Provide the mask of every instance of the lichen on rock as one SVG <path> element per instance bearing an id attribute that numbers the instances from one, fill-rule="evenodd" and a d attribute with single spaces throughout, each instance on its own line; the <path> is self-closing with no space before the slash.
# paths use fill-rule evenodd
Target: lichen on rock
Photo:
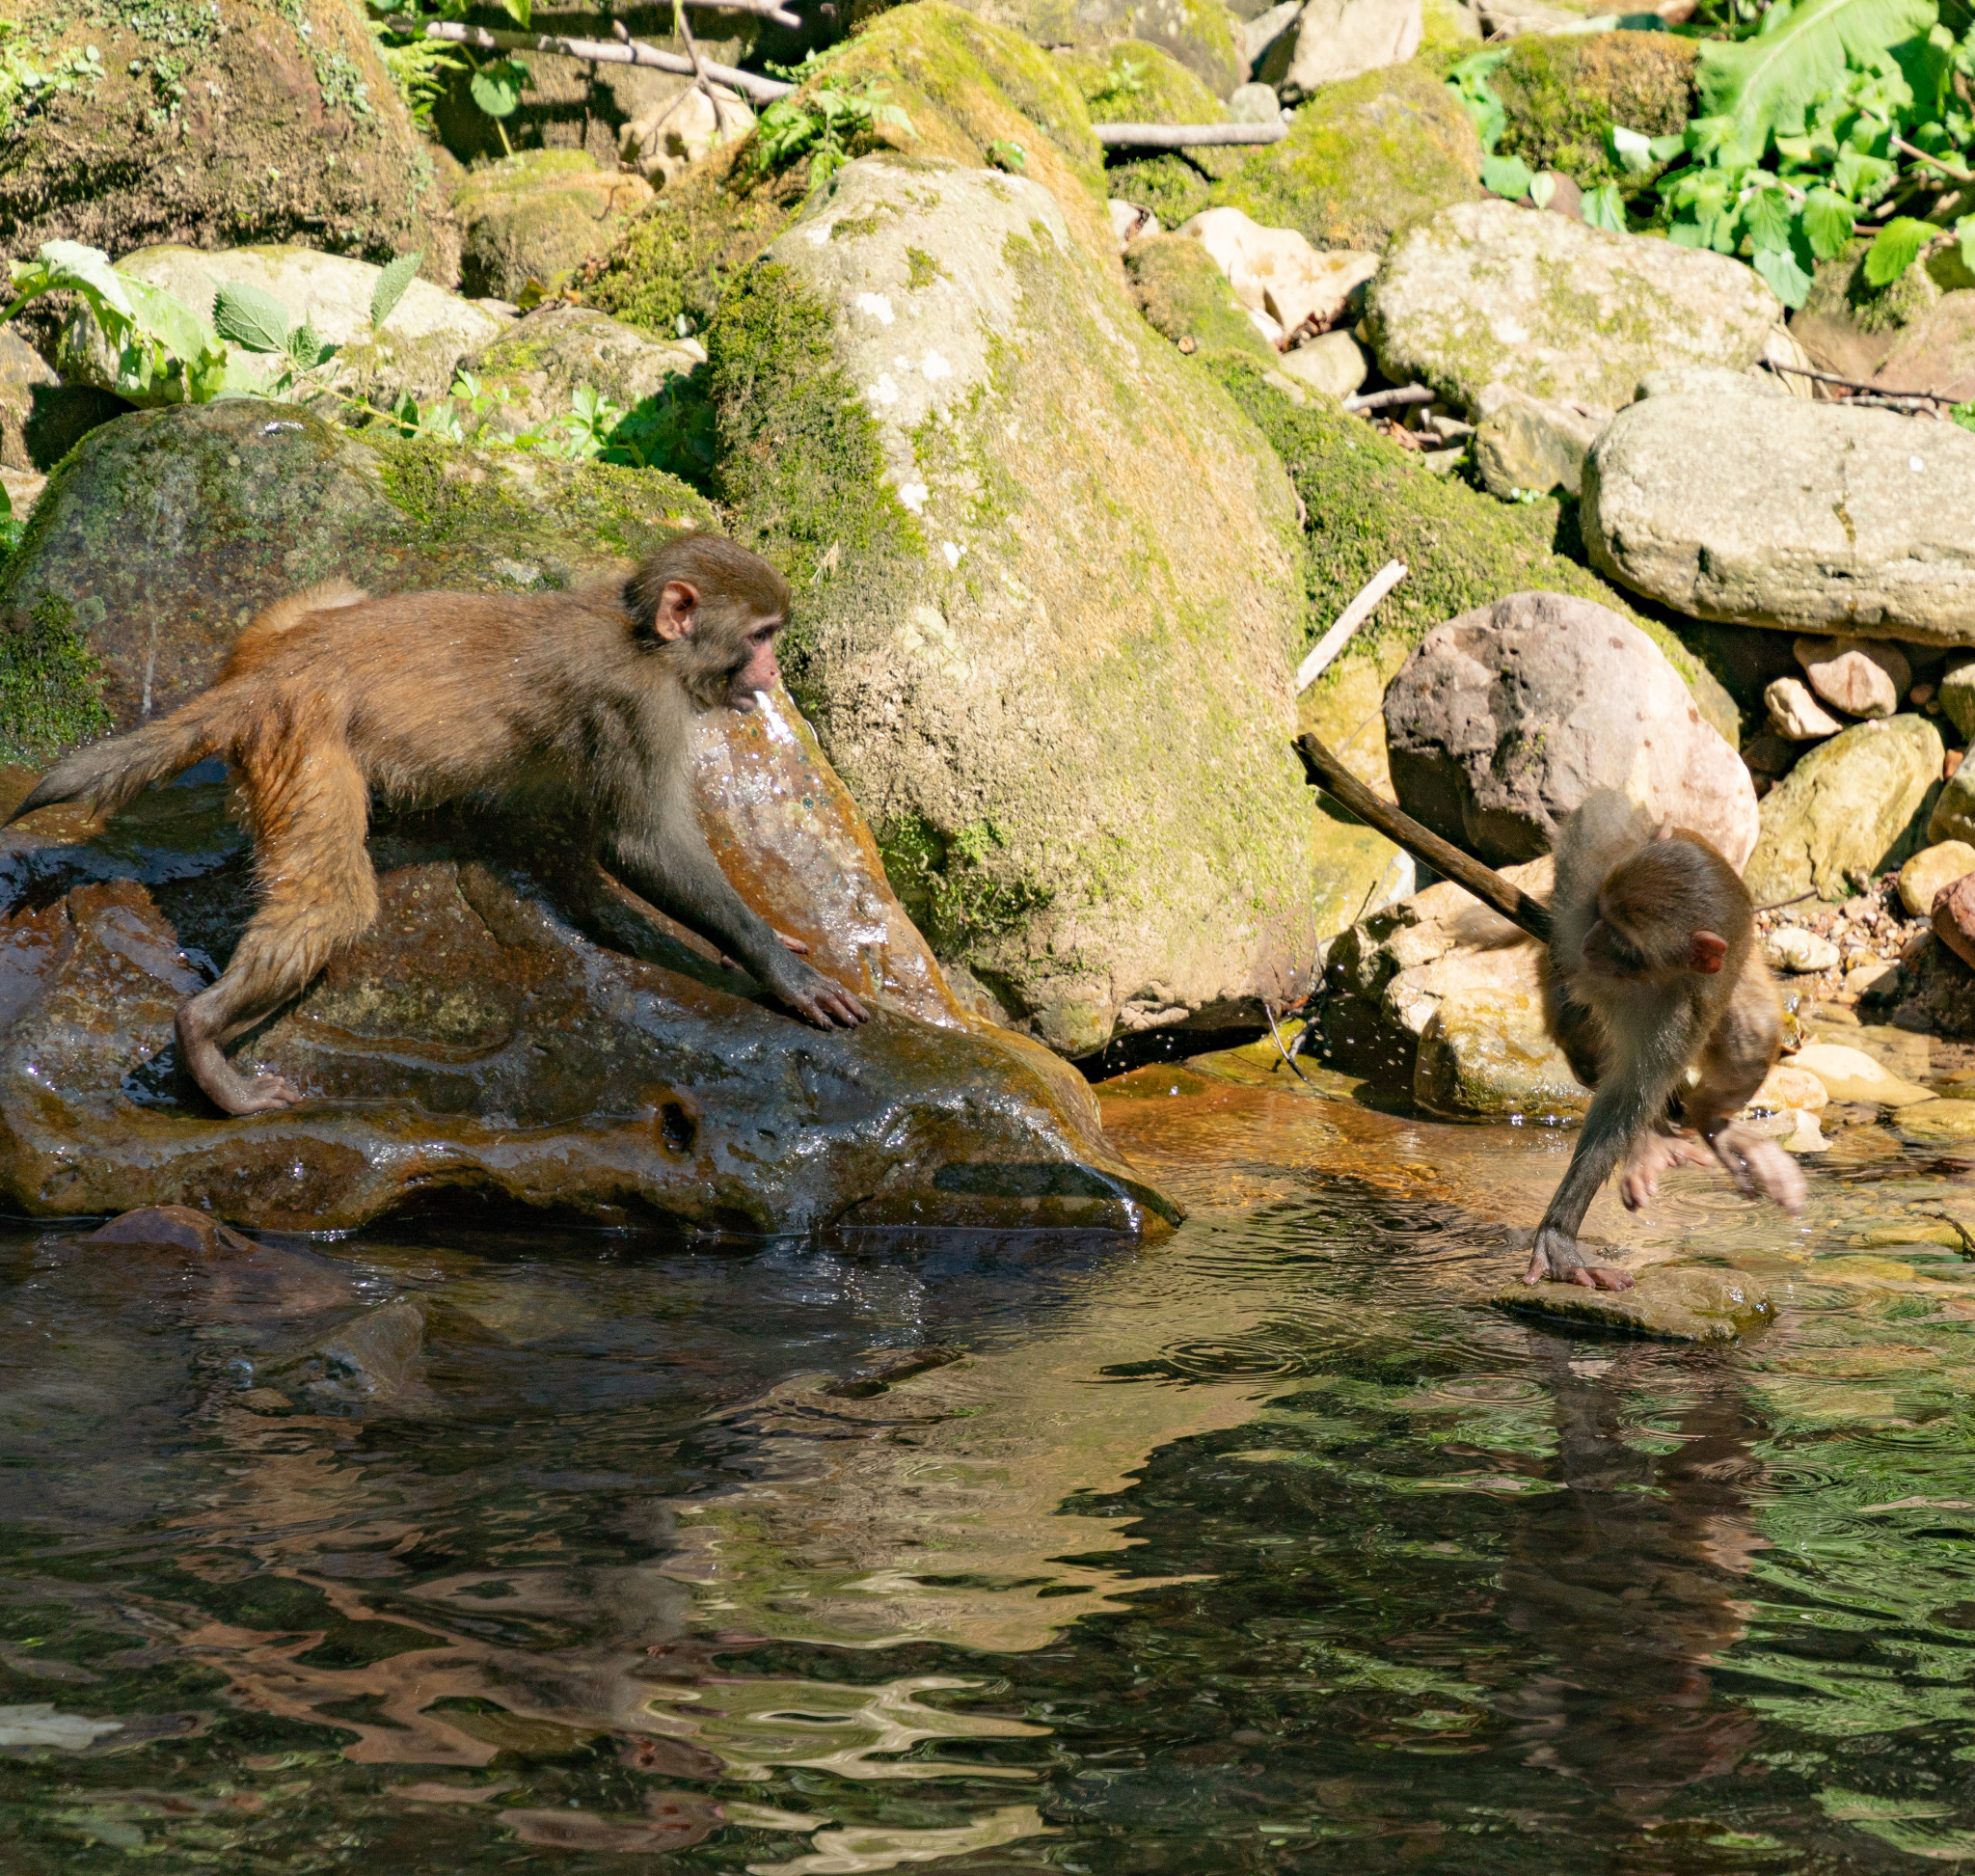
<path id="1" fill-rule="evenodd" d="M 1026 178 L 873 155 L 833 177 L 723 309 L 707 341 L 721 441 L 718 491 L 749 537 L 786 564 L 801 597 L 786 661 L 792 684 L 879 832 L 903 897 L 926 910 L 937 941 L 1058 1049 L 1085 1053 L 1146 1009 L 1180 1014 L 1238 1008 L 1288 985 L 1307 942 L 1309 820 L 1289 749 L 1288 648 L 1299 608 L 1293 497 L 1273 455 L 1204 373 L 1149 332 L 1113 276 L 1090 258 L 1053 197 Z"/>

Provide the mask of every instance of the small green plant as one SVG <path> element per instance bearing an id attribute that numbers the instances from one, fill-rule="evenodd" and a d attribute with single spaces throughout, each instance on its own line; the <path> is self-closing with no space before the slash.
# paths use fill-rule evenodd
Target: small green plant
<path id="1" fill-rule="evenodd" d="M 277 394 L 287 394 L 335 358 L 340 347 L 320 339 L 307 315 L 297 322 L 283 302 L 267 291 L 243 282 L 223 283 L 215 295 L 213 323 L 219 337 L 252 354 L 276 357 L 283 362 L 269 389 Z M 396 258 L 381 271 L 370 300 L 369 318 L 373 335 L 381 329 L 416 276 L 422 250 Z"/>
<path id="2" fill-rule="evenodd" d="M 1010 173 L 1019 173 L 1026 169 L 1026 151 L 1020 143 L 1010 140 L 998 140 L 989 143 L 987 149 L 988 159 L 994 167 Z"/>
<path id="3" fill-rule="evenodd" d="M 1556 187 L 1553 177 L 1533 174 L 1520 156 L 1499 154 L 1498 146 L 1507 126 L 1504 103 L 1488 80 L 1510 54 L 1505 47 L 1473 55 L 1452 69 L 1447 81 L 1473 120 L 1484 152 L 1480 180 L 1488 191 L 1513 203 L 1530 199 L 1538 208 L 1548 207 Z M 1581 213 L 1585 223 L 1616 231 L 1625 231 L 1624 209 L 1616 187 L 1609 184 L 1583 193 Z"/>
<path id="4" fill-rule="evenodd" d="M 10 130 L 27 119 L 52 95 L 93 90 L 104 74 L 99 48 L 94 43 L 67 52 L 44 65 L 32 50 L 22 27 L 14 21 L 0 20 L 0 131 Z"/>
<path id="5" fill-rule="evenodd" d="M 1087 100 L 1093 111 L 1116 108 L 1142 95 L 1147 89 L 1145 78 L 1146 67 L 1141 63 L 1121 55 L 1113 58 L 1107 68 L 1102 84 Z"/>
<path id="6" fill-rule="evenodd" d="M 890 88 L 883 82 L 868 76 L 848 85 L 823 74 L 828 54 L 813 55 L 795 68 L 770 68 L 803 88 L 769 105 L 757 122 L 754 163 L 762 175 L 781 170 L 807 154 L 809 186 L 816 187 L 850 160 L 849 146 L 857 135 L 884 123 L 913 136 L 917 134 L 905 111 L 884 101 Z"/>
<path id="7" fill-rule="evenodd" d="M 447 89 L 452 72 L 470 71 L 469 94 L 474 105 L 493 121 L 505 152 L 513 154 L 503 121 L 516 111 L 530 74 L 527 65 L 510 54 L 482 63 L 460 44 L 427 39 L 423 30 L 426 21 L 462 21 L 470 10 L 470 0 L 366 0 L 372 15 L 368 29 L 380 56 L 414 119 L 429 127 L 434 104 Z M 502 10 L 521 31 L 530 28 L 532 0 L 499 0 Z"/>

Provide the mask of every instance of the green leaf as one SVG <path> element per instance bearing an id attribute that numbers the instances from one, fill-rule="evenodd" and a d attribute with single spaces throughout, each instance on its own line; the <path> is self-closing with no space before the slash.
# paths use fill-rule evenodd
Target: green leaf
<path id="1" fill-rule="evenodd" d="M 1654 165 L 1653 141 L 1642 134 L 1614 123 L 1609 133 L 1613 154 L 1621 166 L 1630 173 L 1641 175 L 1650 171 Z"/>
<path id="2" fill-rule="evenodd" d="M 1703 41 L 1697 56 L 1696 82 L 1703 108 L 1710 115 L 1733 115 L 1755 141 L 1758 154 L 1773 132 L 1801 133 L 1806 110 L 1842 82 L 1850 66 L 1865 69 L 1891 47 L 1925 36 L 1937 20 L 1935 0 L 1804 0 L 1778 22 L 1773 7 L 1759 37 L 1739 43 Z"/>
<path id="3" fill-rule="evenodd" d="M 119 275 L 140 327 L 181 363 L 223 362 L 224 353 L 215 333 L 198 312 L 167 291 L 132 277 Z"/>
<path id="4" fill-rule="evenodd" d="M 1786 247 L 1779 249 L 1760 249 L 1753 258 L 1752 267 L 1772 288 L 1784 305 L 1794 310 L 1803 305 L 1812 284 L 1811 276 L 1804 272 L 1790 250 Z"/>
<path id="5" fill-rule="evenodd" d="M 528 68 L 517 60 L 507 59 L 484 67 L 473 73 L 469 89 L 475 104 L 488 116 L 503 120 L 519 107 L 523 88 L 528 77 Z"/>
<path id="6" fill-rule="evenodd" d="M 1556 194 L 1556 177 L 1548 171 L 1534 176 L 1529 187 L 1529 199 L 1539 209 L 1548 208 Z"/>
<path id="7" fill-rule="evenodd" d="M 1975 274 L 1975 214 L 1960 218 L 1953 227 L 1958 242 L 1960 258 L 1963 267 Z"/>
<path id="8" fill-rule="evenodd" d="M 1520 157 L 1487 156 L 1481 165 L 1481 180 L 1484 188 L 1509 201 L 1518 201 L 1528 194 L 1534 175 Z"/>
<path id="9" fill-rule="evenodd" d="M 1939 231 L 1930 224 L 1912 217 L 1901 216 L 1891 221 L 1880 231 L 1865 258 L 1864 271 L 1868 284 L 1877 288 L 1888 286 L 1906 273 L 1918 258 L 1923 248 Z"/>
<path id="10" fill-rule="evenodd" d="M 1651 139 L 1648 148 L 1654 162 L 1669 162 L 1686 152 L 1688 142 L 1686 132 L 1681 131 Z"/>
<path id="11" fill-rule="evenodd" d="M 373 332 L 381 328 L 409 286 L 422 258 L 422 250 L 396 257 L 382 270 L 374 287 L 369 310 L 370 322 Z"/>
<path id="12" fill-rule="evenodd" d="M 1783 252 L 1789 248 L 1794 216 L 1790 203 L 1778 188 L 1758 188 L 1743 205 L 1744 222 L 1757 255 Z"/>
<path id="13" fill-rule="evenodd" d="M 1628 232 L 1623 204 L 1616 184 L 1608 184 L 1597 189 L 1585 192 L 1582 200 L 1581 217 L 1586 225 L 1617 233 Z"/>
<path id="14" fill-rule="evenodd" d="M 1840 256 L 1851 239 L 1855 222 L 1855 208 L 1847 199 L 1830 188 L 1819 187 L 1808 192 L 1801 217 L 1803 228 L 1813 253 L 1819 259 L 1831 259 Z"/>
<path id="15" fill-rule="evenodd" d="M 124 289 L 127 278 L 114 270 L 105 252 L 70 241 L 59 240 L 44 244 L 38 250 L 40 261 L 53 274 L 63 276 L 55 285 L 95 294 L 125 316 L 135 316 Z"/>
<path id="16" fill-rule="evenodd" d="M 247 283 L 226 282 L 220 285 L 214 303 L 213 324 L 220 336 L 256 353 L 278 353 L 287 350 L 287 335 L 294 322 L 288 309 L 273 295 Z"/>
<path id="17" fill-rule="evenodd" d="M 528 30 L 531 22 L 531 0 L 501 0 L 502 8 L 521 29 Z"/>

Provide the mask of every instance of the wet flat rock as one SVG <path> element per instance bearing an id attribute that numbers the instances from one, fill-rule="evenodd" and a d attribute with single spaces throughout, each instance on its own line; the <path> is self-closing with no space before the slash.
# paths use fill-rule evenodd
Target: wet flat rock
<path id="1" fill-rule="evenodd" d="M 1760 1330 L 1773 1320 L 1774 1309 L 1764 1288 L 1741 1272 L 1718 1267 L 1664 1264 L 1641 1270 L 1634 1288 L 1619 1292 L 1548 1281 L 1530 1287 L 1515 1281 L 1488 1299 L 1493 1307 L 1572 1325 L 1591 1326 L 1645 1338 L 1691 1343 L 1727 1342 Z"/>

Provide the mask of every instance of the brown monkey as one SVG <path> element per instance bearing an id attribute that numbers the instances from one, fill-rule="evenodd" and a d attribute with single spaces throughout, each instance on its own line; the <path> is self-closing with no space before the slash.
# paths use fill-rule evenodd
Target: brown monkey
<path id="1" fill-rule="evenodd" d="M 521 596 L 416 591 L 375 600 L 340 580 L 279 600 L 245 629 L 215 687 L 158 723 L 69 754 L 34 788 L 14 818 L 52 802 L 78 800 L 100 813 L 212 753 L 231 764 L 248 810 L 262 901 L 221 978 L 179 1009 L 176 1027 L 189 1071 L 216 1104 L 233 1115 L 290 1105 L 303 1097 L 281 1076 L 242 1077 L 221 1047 L 302 991 L 337 949 L 368 929 L 379 904 L 365 839 L 371 796 L 411 806 L 472 799 L 537 805 L 588 827 L 593 852 L 634 891 L 733 954 L 777 997 L 824 1028 L 866 1020 L 859 999 L 799 960 L 722 876 L 699 828 L 689 785 L 689 734 L 694 713 L 723 706 L 745 712 L 780 677 L 772 641 L 787 620 L 790 591 L 780 573 L 747 550 L 716 535 L 677 536 L 625 579 L 566 593 Z"/>
<path id="2" fill-rule="evenodd" d="M 1658 1173 L 1679 1163 L 1707 1163 L 1696 1143 L 1672 1129 L 1666 1116 L 1673 1099 L 1745 1197 L 1760 1189 L 1793 1213 L 1803 1201 L 1802 1174 L 1780 1146 L 1733 1122 L 1777 1058 L 1783 1035 L 1781 1002 L 1754 945 L 1754 910 L 1741 879 L 1698 833 L 1652 823 L 1635 804 L 1609 789 L 1588 797 L 1558 836 L 1554 907 L 1545 908 L 1497 874 L 1373 795 L 1312 735 L 1296 744 L 1311 777 L 1358 816 L 1547 944 L 1546 1011 L 1549 1026 L 1582 1080 L 1596 1090 L 1570 1165 L 1539 1226 L 1526 1282 L 1548 1277 L 1590 1287 L 1624 1289 L 1634 1281 L 1623 1269 L 1586 1264 L 1576 1238 L 1591 1200 L 1622 1159 L 1621 1198 L 1634 1210 L 1656 1193 Z"/>

